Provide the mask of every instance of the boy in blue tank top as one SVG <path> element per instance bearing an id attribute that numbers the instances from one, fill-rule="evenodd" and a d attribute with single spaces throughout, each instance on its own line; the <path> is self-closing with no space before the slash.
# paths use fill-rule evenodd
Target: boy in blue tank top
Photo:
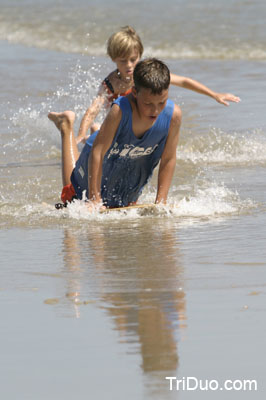
<path id="1" fill-rule="evenodd" d="M 75 114 L 69 110 L 63 113 L 51 113 L 47 116 L 53 121 L 61 133 L 62 141 L 62 172 L 64 189 L 61 197 L 64 202 L 71 201 L 74 196 L 80 199 L 84 198 L 84 193 L 91 206 L 101 204 L 106 207 L 121 207 L 135 203 L 152 174 L 155 167 L 160 163 L 158 174 L 158 185 L 155 203 L 166 203 L 169 190 L 176 163 L 176 150 L 178 142 L 181 119 L 181 109 L 168 98 L 168 90 L 170 82 L 170 73 L 168 67 L 162 62 L 156 59 L 147 59 L 138 63 L 134 71 L 134 86 L 131 94 L 125 97 L 120 97 L 113 103 L 112 107 L 99 131 L 95 132 L 87 141 L 79 157 L 73 130 Z"/>

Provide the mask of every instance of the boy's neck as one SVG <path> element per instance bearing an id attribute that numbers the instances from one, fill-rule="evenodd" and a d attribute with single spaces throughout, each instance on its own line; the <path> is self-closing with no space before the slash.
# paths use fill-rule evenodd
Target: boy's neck
<path id="1" fill-rule="evenodd" d="M 133 76 L 131 77 L 123 77 L 120 71 L 119 70 L 118 68 L 116 71 L 116 72 L 118 79 L 119 79 L 124 83 L 128 84 L 132 82 L 133 82 Z"/>

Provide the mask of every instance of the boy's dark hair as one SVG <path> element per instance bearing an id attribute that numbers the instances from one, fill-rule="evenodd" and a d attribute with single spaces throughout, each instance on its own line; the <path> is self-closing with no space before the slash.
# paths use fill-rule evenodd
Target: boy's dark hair
<path id="1" fill-rule="evenodd" d="M 142 88 L 149 89 L 151 90 L 152 94 L 161 94 L 162 90 L 167 90 L 170 84 L 170 72 L 167 66 L 161 61 L 155 58 L 150 58 L 139 62 L 135 67 L 133 76 L 134 80 L 134 85 L 137 92 Z"/>

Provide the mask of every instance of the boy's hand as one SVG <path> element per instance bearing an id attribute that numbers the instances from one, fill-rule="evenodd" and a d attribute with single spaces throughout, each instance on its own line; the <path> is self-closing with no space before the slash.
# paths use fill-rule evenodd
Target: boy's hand
<path id="1" fill-rule="evenodd" d="M 99 212 L 106 209 L 106 208 L 103 204 L 101 200 L 94 200 L 90 199 L 85 202 L 87 208 L 90 213 L 95 212 Z"/>
<path id="2" fill-rule="evenodd" d="M 237 103 L 241 101 L 242 100 L 238 97 L 232 94 L 228 93 L 217 93 L 215 97 L 215 98 L 217 102 L 226 106 L 229 106 L 229 102 L 233 102 Z"/>

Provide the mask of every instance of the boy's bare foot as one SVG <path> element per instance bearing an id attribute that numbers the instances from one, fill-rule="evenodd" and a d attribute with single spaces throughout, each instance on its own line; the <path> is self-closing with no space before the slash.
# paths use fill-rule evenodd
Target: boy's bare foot
<path id="1" fill-rule="evenodd" d="M 65 111 L 61 113 L 53 112 L 51 112 L 48 114 L 48 118 L 55 124 L 58 129 L 58 130 L 62 131 L 63 129 L 67 128 L 72 130 L 75 119 L 75 113 L 71 111 Z"/>

